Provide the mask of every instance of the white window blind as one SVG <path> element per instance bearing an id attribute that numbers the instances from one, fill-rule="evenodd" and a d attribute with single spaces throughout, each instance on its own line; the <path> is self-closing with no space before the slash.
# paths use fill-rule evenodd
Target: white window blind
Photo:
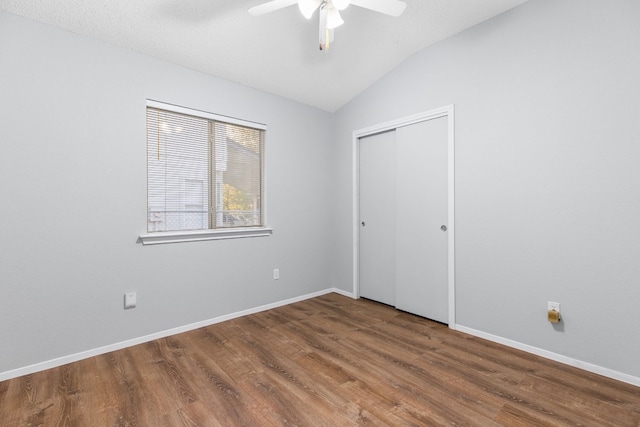
<path id="1" fill-rule="evenodd" d="M 149 233 L 171 231 L 216 229 L 246 227 L 260 227 L 264 226 L 263 201 L 263 173 L 264 129 L 247 125 L 232 118 L 233 123 L 214 118 L 210 114 L 179 108 L 174 111 L 148 106 L 147 110 L 148 222 L 147 229 Z"/>

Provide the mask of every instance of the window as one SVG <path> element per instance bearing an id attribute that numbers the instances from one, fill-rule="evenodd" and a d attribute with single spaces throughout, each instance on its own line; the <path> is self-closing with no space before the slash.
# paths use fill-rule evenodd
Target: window
<path id="1" fill-rule="evenodd" d="M 160 103 L 148 100 L 147 107 L 147 231 L 147 235 L 141 237 L 143 241 L 154 233 L 200 231 L 205 230 L 217 231 L 217 236 L 231 235 L 234 230 L 239 237 L 246 237 L 240 231 L 251 228 L 264 228 L 264 150 L 265 126 L 258 124 Z"/>

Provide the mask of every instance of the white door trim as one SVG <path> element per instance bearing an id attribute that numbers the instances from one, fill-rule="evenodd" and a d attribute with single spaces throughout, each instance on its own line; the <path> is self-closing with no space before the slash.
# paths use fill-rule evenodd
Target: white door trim
<path id="1" fill-rule="evenodd" d="M 367 136 L 432 119 L 447 117 L 448 121 L 448 229 L 448 310 L 449 328 L 454 329 L 456 324 L 455 311 L 455 201 L 454 194 L 455 177 L 454 168 L 455 164 L 454 135 L 454 104 L 446 106 L 354 131 L 352 139 L 352 192 L 353 196 L 352 205 L 353 218 L 352 222 L 353 268 L 353 294 L 357 299 L 359 295 L 359 215 L 359 139 Z"/>

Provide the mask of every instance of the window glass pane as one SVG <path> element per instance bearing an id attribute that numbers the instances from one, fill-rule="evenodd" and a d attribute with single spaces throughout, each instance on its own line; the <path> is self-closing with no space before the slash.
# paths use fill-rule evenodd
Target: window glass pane
<path id="1" fill-rule="evenodd" d="M 155 109 L 149 109 L 147 114 L 148 164 L 148 231 L 170 231 L 208 228 L 207 208 L 208 202 L 208 120 Z"/>
<path id="2" fill-rule="evenodd" d="M 262 225 L 261 210 L 261 187 L 263 131 L 231 124 L 215 122 L 215 144 L 214 153 L 216 168 L 216 226 L 221 227 L 256 226 Z"/>

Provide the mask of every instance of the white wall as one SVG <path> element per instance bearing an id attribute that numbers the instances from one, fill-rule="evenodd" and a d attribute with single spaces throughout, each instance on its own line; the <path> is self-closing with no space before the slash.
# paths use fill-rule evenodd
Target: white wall
<path id="1" fill-rule="evenodd" d="M 532 0 L 522 6 L 416 54 L 337 113 L 335 133 L 337 163 L 334 182 L 337 206 L 351 207 L 351 133 L 358 129 L 449 104 L 455 104 L 456 122 L 456 309 L 458 325 L 632 376 L 640 377 L 640 260 L 640 24 L 640 3 L 636 0 Z M 351 209 L 343 208 L 335 218 L 334 284 L 352 289 Z M 546 321 L 546 305 L 549 300 L 560 302 L 564 323 L 556 329 Z"/>
<path id="2" fill-rule="evenodd" d="M 247 309 L 327 289 L 329 282 L 326 271 L 330 235 L 325 232 L 329 219 L 325 207 L 331 204 L 326 169 L 333 155 L 329 142 L 332 116 L 328 113 L 261 92 L 0 12 L 0 373 Z M 275 229 L 271 237 L 147 246 L 137 243 L 138 234 L 146 232 L 146 143 L 145 102 L 147 98 L 268 124 L 266 154 L 269 225 Z M 123 294 L 128 290 L 138 291 L 138 308 L 124 311 Z M 272 280 L 272 268 L 280 268 L 281 280 Z"/>

